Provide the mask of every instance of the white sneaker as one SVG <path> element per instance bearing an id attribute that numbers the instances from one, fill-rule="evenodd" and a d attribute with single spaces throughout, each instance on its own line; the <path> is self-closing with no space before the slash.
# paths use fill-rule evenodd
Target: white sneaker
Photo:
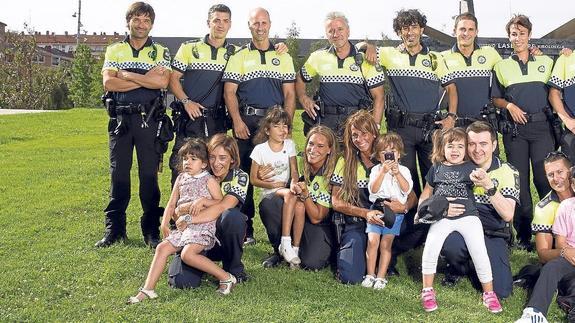
<path id="1" fill-rule="evenodd" d="M 297 254 L 291 245 L 286 245 L 280 244 L 279 249 L 279 254 L 283 256 L 285 260 L 291 264 L 298 265 L 302 262 L 301 261 Z"/>
<path id="2" fill-rule="evenodd" d="M 523 313 L 521 317 L 521 318 L 514 322 L 517 323 L 548 323 L 547 319 L 545 317 L 541 312 L 537 310 L 532 307 L 528 307 L 523 310 Z"/>
<path id="3" fill-rule="evenodd" d="M 374 276 L 370 275 L 366 275 L 365 277 L 364 275 L 364 279 L 361 284 L 362 287 L 371 288 L 373 287 L 375 280 Z"/>
<path id="4" fill-rule="evenodd" d="M 373 284 L 373 289 L 380 290 L 385 288 L 388 282 L 385 278 L 376 278 Z"/>

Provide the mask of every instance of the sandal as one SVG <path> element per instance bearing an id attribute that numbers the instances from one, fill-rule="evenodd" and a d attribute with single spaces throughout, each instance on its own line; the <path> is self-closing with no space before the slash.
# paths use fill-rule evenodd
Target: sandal
<path id="1" fill-rule="evenodd" d="M 229 274 L 229 278 L 228 279 L 224 281 L 220 280 L 219 282 L 219 286 L 216 292 L 222 295 L 226 295 L 230 294 L 232 290 L 237 283 L 237 281 L 236 277 L 231 274 Z"/>
<path id="2" fill-rule="evenodd" d="M 142 288 L 140 288 L 139 291 L 140 292 L 145 296 L 143 299 L 140 299 L 136 296 L 138 295 L 130 297 L 127 302 L 128 305 L 133 304 L 139 303 L 146 299 L 146 298 L 153 299 L 157 298 L 158 296 L 155 292 L 154 290 L 149 290 Z"/>

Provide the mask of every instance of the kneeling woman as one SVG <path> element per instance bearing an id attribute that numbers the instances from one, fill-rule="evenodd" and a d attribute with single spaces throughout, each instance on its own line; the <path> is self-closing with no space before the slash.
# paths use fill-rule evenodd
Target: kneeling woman
<path id="1" fill-rule="evenodd" d="M 308 269 L 317 270 L 325 267 L 331 262 L 333 253 L 332 251 L 335 246 L 331 223 L 330 211 L 332 206 L 331 201 L 331 187 L 329 182 L 334 170 L 338 155 L 337 150 L 337 140 L 332 130 L 324 126 L 316 126 L 310 130 L 307 136 L 303 160 L 303 166 L 300 171 L 303 175 L 295 188 L 299 200 L 296 204 L 296 214 L 306 214 L 300 249 L 301 267 Z"/>
<path id="2" fill-rule="evenodd" d="M 204 223 L 216 220 L 216 236 L 220 243 L 206 253 L 211 260 L 221 260 L 223 269 L 236 277 L 239 284 L 247 279 L 242 261 L 243 249 L 243 241 L 246 231 L 246 216 L 239 211 L 245 200 L 249 179 L 248 175 L 239 168 L 239 150 L 235 139 L 224 134 L 215 134 L 207 144 L 209 164 L 213 175 L 219 183 L 223 197 L 222 202 L 208 207 L 202 203 L 190 204 L 192 203 L 183 204 L 175 211 L 179 214 L 193 213 L 191 223 Z M 190 249 L 184 248 L 180 255 L 176 255 L 169 268 L 169 284 L 176 288 L 182 288 L 199 287 L 203 272 L 185 264 L 193 265 L 193 257 L 190 257 Z"/>
<path id="3" fill-rule="evenodd" d="M 344 133 L 344 156 L 338 160 L 334 173 L 331 178 L 332 190 L 332 200 L 334 212 L 334 221 L 339 248 L 337 255 L 337 277 L 341 282 L 354 284 L 361 282 L 366 270 L 366 261 L 365 256 L 367 239 L 365 234 L 366 222 L 383 226 L 383 222 L 379 217 L 382 213 L 378 210 L 370 210 L 370 205 L 368 187 L 370 169 L 375 165 L 371 158 L 374 151 L 374 142 L 379 132 L 376 124 L 370 113 L 364 110 L 360 110 L 349 117 L 346 123 Z"/>

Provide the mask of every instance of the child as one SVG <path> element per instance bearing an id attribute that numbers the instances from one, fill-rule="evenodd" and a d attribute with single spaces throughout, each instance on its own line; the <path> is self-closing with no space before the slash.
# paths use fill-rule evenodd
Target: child
<path id="1" fill-rule="evenodd" d="M 235 277 L 223 270 L 201 253 L 212 248 L 217 240 L 215 236 L 215 221 L 196 224 L 191 224 L 191 216 L 196 215 L 201 209 L 215 204 L 221 201 L 222 195 L 218 182 L 206 170 L 208 163 L 208 154 L 206 145 L 201 139 L 191 139 L 184 144 L 178 153 L 180 164 L 180 174 L 177 178 L 168 203 L 163 216 L 161 228 L 163 236 L 167 238 L 157 246 L 144 286 L 136 296 L 129 298 L 128 304 L 138 303 L 147 298 L 153 299 L 158 297 L 154 289 L 167 262 L 168 257 L 185 248 L 191 252 L 192 256 L 188 257 L 189 265 L 211 274 L 220 280 L 220 285 L 216 292 L 225 295 L 229 294 L 236 283 Z M 191 202 L 188 214 L 176 219 L 176 206 Z M 178 230 L 168 231 L 170 218 L 177 221 Z"/>
<path id="2" fill-rule="evenodd" d="M 389 132 L 384 135 L 380 135 L 376 140 L 374 153 L 376 158 L 380 163 L 372 168 L 368 185 L 369 199 L 373 204 L 371 209 L 379 209 L 383 200 L 397 200 L 405 205 L 413 186 L 413 182 L 408 168 L 399 164 L 399 159 L 404 153 L 403 141 L 399 135 L 393 132 Z M 361 285 L 368 288 L 381 289 L 385 288 L 387 282 L 385 278 L 391 257 L 391 247 L 395 236 L 399 235 L 401 225 L 404 215 L 398 213 L 392 225 L 385 225 L 367 224 L 366 231 L 368 235 L 368 244 L 366 253 L 367 273 Z M 380 252 L 378 271 L 374 278 L 378 247 Z"/>
<path id="3" fill-rule="evenodd" d="M 443 218 L 435 223 L 431 224 L 425 244 L 422 259 L 423 287 L 421 297 L 424 310 L 430 312 L 437 309 L 437 305 L 433 283 L 438 257 L 445 240 L 450 233 L 456 231 L 462 235 L 474 264 L 483 289 L 483 303 L 491 313 L 501 312 L 502 308 L 496 295 L 493 290 L 493 282 L 490 262 L 487 252 L 483 235 L 483 230 L 474 201 L 472 177 L 476 176 L 476 165 L 466 160 L 467 135 L 462 128 L 454 128 L 443 131 L 434 137 L 432 159 L 433 164 L 426 176 L 427 183 L 419 200 L 419 205 L 432 195 L 445 197 L 452 203 L 462 204 L 466 209 L 461 215 Z"/>
<path id="4" fill-rule="evenodd" d="M 291 177 L 291 188 L 298 183 L 298 174 L 294 141 L 288 138 L 290 122 L 289 115 L 281 108 L 272 108 L 260 122 L 259 129 L 254 139 L 255 146 L 250 156 L 252 163 L 250 173 L 250 180 L 254 186 L 263 188 L 262 197 L 272 194 L 280 196 L 284 199 L 282 214 L 282 233 L 279 251 L 286 261 L 295 266 L 300 265 L 300 259 L 298 255 L 300 242 L 303 231 L 304 219 L 299 213 L 296 219 L 294 211 L 297 198 L 287 187 L 288 181 Z M 268 165 L 274 168 L 274 176 L 267 180 L 260 180 L 257 175 L 259 168 Z M 292 226 L 293 224 L 293 247 L 291 235 Z"/>

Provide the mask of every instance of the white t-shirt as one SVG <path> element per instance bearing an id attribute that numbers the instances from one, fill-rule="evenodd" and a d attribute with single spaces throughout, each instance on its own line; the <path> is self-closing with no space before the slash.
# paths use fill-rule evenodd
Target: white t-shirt
<path id="1" fill-rule="evenodd" d="M 370 194 L 369 197 L 370 202 L 375 202 L 379 198 L 388 198 L 395 199 L 404 204 L 407 202 L 407 198 L 413 187 L 413 183 L 409 169 L 405 166 L 399 165 L 399 171 L 407 181 L 409 185 L 409 189 L 405 192 L 400 189 L 398 181 L 392 176 L 390 172 L 385 175 L 379 190 L 377 192 L 373 192 L 371 188 L 372 184 L 376 179 L 379 173 L 382 168 L 382 164 L 378 164 L 371 169 L 368 187 L 368 190 Z"/>
<path id="2" fill-rule="evenodd" d="M 296 156 L 296 150 L 294 142 L 290 139 L 285 139 L 283 147 L 279 152 L 272 151 L 267 141 L 263 143 L 256 145 L 251 153 L 250 158 L 260 166 L 271 165 L 274 169 L 275 174 L 272 178 L 273 181 L 287 182 L 290 177 L 290 170 L 289 159 Z M 261 192 L 265 195 L 275 193 L 278 189 L 265 189 Z"/>

